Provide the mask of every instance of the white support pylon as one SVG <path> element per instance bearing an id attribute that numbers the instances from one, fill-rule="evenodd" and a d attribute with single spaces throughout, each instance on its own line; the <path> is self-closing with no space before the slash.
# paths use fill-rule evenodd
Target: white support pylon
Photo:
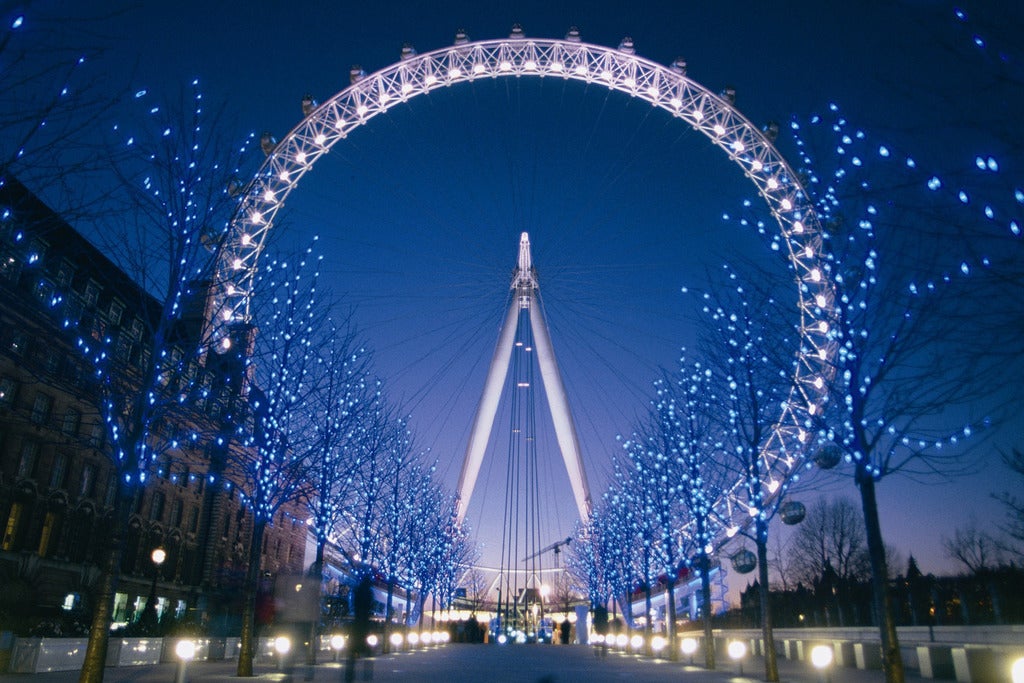
<path id="1" fill-rule="evenodd" d="M 555 358 L 546 322 L 540 308 L 538 281 L 532 263 L 528 233 L 522 232 L 517 266 L 513 274 L 511 288 L 514 294 L 502 327 L 486 379 L 481 399 L 474 416 L 471 432 L 457 487 L 457 523 L 461 524 L 465 516 L 492 430 L 502 388 L 506 380 L 521 310 L 527 309 L 534 334 L 534 344 L 559 447 L 567 471 L 581 520 L 589 519 L 591 503 L 589 487 L 583 467 L 578 437 L 569 407 L 567 395 Z"/>

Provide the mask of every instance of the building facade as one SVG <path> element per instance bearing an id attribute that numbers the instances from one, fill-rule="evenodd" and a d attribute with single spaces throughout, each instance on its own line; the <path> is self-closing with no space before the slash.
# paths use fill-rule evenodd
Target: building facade
<path id="1" fill-rule="evenodd" d="M 100 571 L 98 565 L 109 536 L 117 475 L 100 413 L 93 369 L 75 343 L 76 336 L 105 342 L 128 382 L 149 351 L 148 322 L 158 307 L 125 273 L 24 187 L 8 177 L 0 188 L 0 532 L 0 621 L 5 629 L 23 632 L 73 628 L 71 622 L 87 623 Z M 158 457 L 136 502 L 125 539 L 114 622 L 133 623 L 154 593 L 159 614 L 209 623 L 215 629 L 232 630 L 239 615 L 252 518 L 223 458 L 209 440 L 199 439 Z M 267 532 L 261 566 L 268 592 L 277 574 L 303 572 L 306 529 L 295 506 L 280 511 Z M 196 382 L 211 389 L 210 398 L 176 419 L 203 425 L 199 433 L 214 434 L 225 396 L 216 390 L 224 373 L 236 371 L 222 363 L 208 362 L 187 367 Z M 156 547 L 165 550 L 164 561 L 157 566 L 151 558 Z M 173 430 L 182 425 L 158 424 L 155 429 Z"/>

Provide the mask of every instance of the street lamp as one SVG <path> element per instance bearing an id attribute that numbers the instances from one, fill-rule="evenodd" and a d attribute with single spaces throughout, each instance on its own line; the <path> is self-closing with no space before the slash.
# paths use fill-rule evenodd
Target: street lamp
<path id="1" fill-rule="evenodd" d="M 681 652 L 689 657 L 689 664 L 693 666 L 693 658 L 698 646 L 697 640 L 691 637 L 685 637 L 681 643 Z"/>
<path id="2" fill-rule="evenodd" d="M 1013 662 L 1011 669 L 1011 679 L 1013 683 L 1024 683 L 1024 657 L 1020 657 Z"/>
<path id="3" fill-rule="evenodd" d="M 834 653 L 832 647 L 825 645 L 817 645 L 811 649 L 810 655 L 811 663 L 822 674 L 822 680 L 828 682 L 830 679 L 829 671 L 833 662 Z"/>
<path id="4" fill-rule="evenodd" d="M 156 587 L 160 572 L 160 567 L 166 559 L 167 553 L 163 548 L 158 546 L 151 553 L 150 558 L 154 566 L 150 592 L 140 620 L 147 626 L 151 625 L 155 627 L 157 623 L 156 602 Z"/>
<path id="5" fill-rule="evenodd" d="M 730 658 L 738 663 L 738 675 L 743 676 L 743 668 L 742 659 L 746 656 L 747 650 L 746 645 L 741 641 L 731 641 L 728 645 L 727 651 Z"/>
<path id="6" fill-rule="evenodd" d="M 176 644 L 175 653 L 179 660 L 176 672 L 175 683 L 186 683 L 187 677 L 186 671 L 188 662 L 195 658 L 196 644 L 193 640 L 185 640 L 181 640 Z"/>
<path id="7" fill-rule="evenodd" d="M 345 637 L 339 634 L 331 635 L 330 641 L 330 645 L 334 653 L 334 661 L 339 662 L 339 654 L 345 645 Z"/>

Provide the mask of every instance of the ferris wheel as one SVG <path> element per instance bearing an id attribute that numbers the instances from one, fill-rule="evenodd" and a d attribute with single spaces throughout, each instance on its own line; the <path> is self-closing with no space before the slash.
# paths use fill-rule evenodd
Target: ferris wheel
<path id="1" fill-rule="evenodd" d="M 423 95 L 459 84 L 489 82 L 501 79 L 539 79 L 572 81 L 621 93 L 665 112 L 683 128 L 698 132 L 749 181 L 775 220 L 775 236 L 795 275 L 794 294 L 799 320 L 798 361 L 788 399 L 781 406 L 771 436 L 760 453 L 763 493 L 767 501 L 782 493 L 779 486 L 801 465 L 813 439 L 805 426 L 821 408 L 835 347 L 829 335 L 833 304 L 832 288 L 821 262 L 821 235 L 817 217 L 796 174 L 773 144 L 777 129 L 757 127 L 736 109 L 733 92 L 714 93 L 689 77 L 683 59 L 666 66 L 640 57 L 628 37 L 615 48 L 584 43 L 574 28 L 562 39 L 529 39 L 517 25 L 506 39 L 471 41 L 463 31 L 456 34 L 454 45 L 420 54 L 407 45 L 396 63 L 371 74 L 353 67 L 348 86 L 321 104 L 308 97 L 302 101 L 303 120 L 279 141 L 265 133 L 260 141 L 266 160 L 245 190 L 228 230 L 227 242 L 222 259 L 213 336 L 227 346 L 233 327 L 249 323 L 251 292 L 261 252 L 285 202 L 319 160 L 339 142 L 355 137 L 378 117 Z M 752 521 L 747 506 L 741 503 L 743 481 L 738 481 L 714 504 L 720 518 L 731 521 L 722 530 L 723 541 Z"/>

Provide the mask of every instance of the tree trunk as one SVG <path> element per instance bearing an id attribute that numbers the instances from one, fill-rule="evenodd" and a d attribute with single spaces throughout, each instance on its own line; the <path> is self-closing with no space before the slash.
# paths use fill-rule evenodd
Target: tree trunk
<path id="1" fill-rule="evenodd" d="M 649 582 L 645 582 L 644 587 L 645 599 L 644 644 L 644 650 L 645 654 L 650 655 L 651 651 L 650 645 L 652 633 L 652 620 L 651 616 L 652 608 L 652 589 Z"/>
<path id="2" fill-rule="evenodd" d="M 104 552 L 103 570 L 95 602 L 93 616 L 90 627 L 88 644 L 79 678 L 79 683 L 101 683 L 103 679 L 116 590 L 119 580 L 121 560 L 124 546 L 124 535 L 135 499 L 120 500 L 127 497 L 122 493 L 118 493 L 114 516 L 108 545 Z"/>
<path id="3" fill-rule="evenodd" d="M 715 652 L 711 620 L 712 614 L 711 597 L 710 562 L 707 554 L 702 554 L 700 561 L 702 602 L 703 602 L 702 617 L 704 637 L 705 668 L 712 670 L 716 669 Z"/>
<path id="4" fill-rule="evenodd" d="M 384 653 L 390 652 L 390 634 L 393 611 L 394 580 L 389 577 L 387 585 L 387 594 L 382 647 Z"/>
<path id="5" fill-rule="evenodd" d="M 880 528 L 874 479 L 870 473 L 862 471 L 859 466 L 857 479 L 865 522 L 866 539 L 872 572 L 872 604 L 878 619 L 882 649 L 883 665 L 886 683 L 904 683 L 905 677 L 895 623 L 894 609 L 888 584 L 888 575 L 884 544 Z"/>
<path id="6" fill-rule="evenodd" d="M 260 576 L 260 564 L 263 540 L 266 524 L 263 520 L 255 519 L 255 514 L 249 551 L 248 564 L 245 583 L 245 591 L 240 638 L 240 647 L 236 675 L 240 677 L 253 677 L 253 661 L 255 654 L 255 613 L 256 599 Z"/>
<path id="7" fill-rule="evenodd" d="M 769 577 L 767 554 L 767 523 L 759 518 L 756 524 L 759 585 L 759 593 L 764 653 L 765 681 L 772 682 L 779 682 L 779 677 L 773 631 L 773 615 L 770 602 Z"/>
<path id="8" fill-rule="evenodd" d="M 669 579 L 666 589 L 667 600 L 666 617 L 666 637 L 668 641 L 669 658 L 674 661 L 678 659 L 679 650 L 675 641 L 675 633 L 676 629 L 675 624 L 676 619 L 675 598 L 675 588 L 676 576 L 674 573 L 669 575 Z"/>
<path id="9" fill-rule="evenodd" d="M 317 612 L 314 616 L 310 626 L 309 639 L 310 644 L 307 654 L 307 664 L 316 665 L 320 632 L 321 611 L 323 603 L 322 589 L 323 585 L 324 547 L 326 541 L 318 536 L 315 557 L 309 572 L 310 577 L 316 581 L 317 601 Z"/>

